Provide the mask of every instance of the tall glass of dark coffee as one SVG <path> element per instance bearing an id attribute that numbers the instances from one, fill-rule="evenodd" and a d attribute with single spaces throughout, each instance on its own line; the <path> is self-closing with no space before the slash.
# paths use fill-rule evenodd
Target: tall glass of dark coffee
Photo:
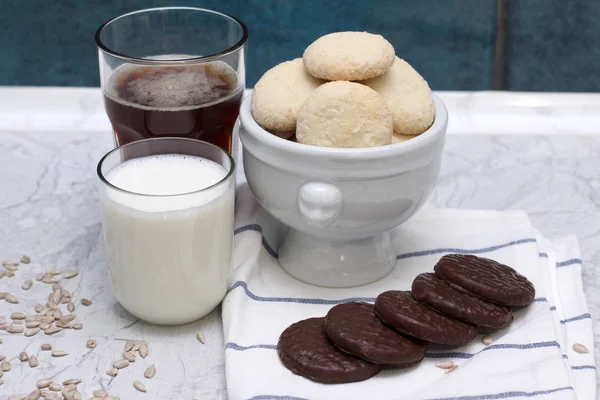
<path id="1" fill-rule="evenodd" d="M 230 152 L 234 152 L 233 127 L 237 118 L 245 86 L 244 48 L 248 35 L 246 26 L 236 18 L 211 10 L 187 7 L 168 7 L 142 10 L 122 15 L 108 21 L 97 30 L 95 37 L 99 50 L 100 76 L 106 112 L 112 124 L 116 147 L 141 139 L 166 136 L 191 138 L 210 142 Z"/>

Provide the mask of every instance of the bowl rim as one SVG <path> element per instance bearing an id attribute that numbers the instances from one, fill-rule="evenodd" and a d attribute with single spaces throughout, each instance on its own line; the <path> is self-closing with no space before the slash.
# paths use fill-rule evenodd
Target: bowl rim
<path id="1" fill-rule="evenodd" d="M 254 119 L 251 110 L 251 106 L 253 93 L 250 93 L 244 100 L 241 106 L 239 115 L 241 124 L 240 136 L 242 140 L 246 134 L 253 137 L 263 145 L 278 151 L 299 156 L 307 156 L 322 157 L 330 159 L 379 160 L 383 158 L 396 157 L 427 147 L 445 137 L 448 119 L 447 109 L 441 99 L 433 93 L 431 94 L 434 103 L 435 115 L 433 124 L 423 133 L 405 141 L 393 144 L 368 148 L 340 148 L 322 147 L 303 144 L 281 138 L 262 128 Z"/>

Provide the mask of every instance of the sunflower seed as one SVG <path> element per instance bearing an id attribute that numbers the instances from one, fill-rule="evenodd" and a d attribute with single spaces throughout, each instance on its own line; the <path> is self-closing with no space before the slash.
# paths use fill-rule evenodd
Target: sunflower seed
<path id="1" fill-rule="evenodd" d="M 64 386 L 77 385 L 83 381 L 83 379 L 81 378 L 73 378 L 62 382 Z"/>
<path id="2" fill-rule="evenodd" d="M 71 302 L 71 298 L 72 297 L 68 296 L 63 295 L 61 298 L 60 303 L 63 304 L 67 304 Z"/>
<path id="3" fill-rule="evenodd" d="M 89 339 L 86 344 L 86 347 L 92 349 L 94 349 L 95 348 L 97 344 L 95 340 L 91 339 Z"/>
<path id="4" fill-rule="evenodd" d="M 106 391 L 102 390 L 94 390 L 93 392 L 93 396 L 97 398 L 105 398 L 109 395 L 108 394 Z"/>
<path id="5" fill-rule="evenodd" d="M 446 369 L 445 374 L 448 374 L 452 372 L 457 369 L 458 366 L 456 365 L 451 366 L 450 368 Z"/>
<path id="6" fill-rule="evenodd" d="M 203 345 L 205 342 L 205 338 L 204 334 L 200 331 L 199 330 L 196 334 L 196 336 L 197 340 L 201 342 Z"/>
<path id="7" fill-rule="evenodd" d="M 54 269 L 47 271 L 47 274 L 51 276 L 56 276 L 61 274 L 62 272 L 59 270 Z"/>
<path id="8" fill-rule="evenodd" d="M 4 265 L 3 263 L 4 268 L 9 271 L 12 272 L 17 271 L 18 269 L 17 265 L 9 264 Z"/>
<path id="9" fill-rule="evenodd" d="M 63 276 L 64 279 L 70 279 L 75 277 L 80 273 L 77 271 L 72 271 L 65 273 Z"/>
<path id="10" fill-rule="evenodd" d="M 30 257 L 26 255 L 22 255 L 21 260 L 20 258 L 20 263 L 25 264 L 29 264 L 31 263 L 31 259 Z"/>
<path id="11" fill-rule="evenodd" d="M 15 304 L 19 303 L 19 301 L 17 297 L 11 294 L 7 294 L 5 298 L 5 301 L 9 302 L 7 303 Z"/>
<path id="12" fill-rule="evenodd" d="M 42 281 L 43 277 L 44 279 L 45 274 L 42 272 L 39 273 L 35 275 L 37 276 L 34 278 L 38 281 Z"/>
<path id="13" fill-rule="evenodd" d="M 146 369 L 144 373 L 144 377 L 148 379 L 152 379 L 155 376 L 156 372 L 156 368 L 154 364 L 152 364 Z"/>
<path id="14" fill-rule="evenodd" d="M 32 355 L 29 359 L 29 366 L 32 368 L 34 368 L 38 366 L 38 361 L 36 356 Z"/>
<path id="15" fill-rule="evenodd" d="M 70 302 L 67 305 L 67 309 L 71 314 L 75 309 L 74 303 Z"/>
<path id="16" fill-rule="evenodd" d="M 148 348 L 146 344 L 144 343 L 142 344 L 141 344 L 138 350 L 141 357 L 144 358 L 148 355 Z"/>
<path id="17" fill-rule="evenodd" d="M 62 316 L 62 318 L 60 318 L 60 320 L 65 322 L 69 322 L 73 321 L 76 317 L 76 314 L 69 314 Z"/>
<path id="18" fill-rule="evenodd" d="M 60 391 L 62 389 L 62 385 L 58 383 L 54 383 L 54 382 L 49 385 L 49 389 L 52 391 Z"/>
<path id="19" fill-rule="evenodd" d="M 26 315 L 23 313 L 19 312 L 15 312 L 11 314 L 11 319 L 16 320 L 22 320 L 26 318 Z"/>
<path id="20" fill-rule="evenodd" d="M 56 321 L 62 318 L 63 316 L 63 314 L 61 310 L 60 309 L 56 309 L 53 314 L 53 315 Z"/>
<path id="21" fill-rule="evenodd" d="M 51 392 L 47 390 L 42 390 L 41 393 L 42 393 L 42 397 L 46 400 L 60 400 L 59 397 L 59 395 L 57 393 Z"/>
<path id="22" fill-rule="evenodd" d="M 39 320 L 44 323 L 52 323 L 54 321 L 54 317 L 52 316 L 46 315 L 48 316 L 40 316 L 40 318 Z"/>
<path id="23" fill-rule="evenodd" d="M 15 260 L 9 259 L 5 259 L 7 260 L 3 260 L 2 265 L 5 266 L 18 266 L 19 264 L 19 262 Z"/>
<path id="24" fill-rule="evenodd" d="M 129 362 L 129 361 L 125 359 L 121 359 L 121 360 L 116 361 L 113 363 L 113 367 L 118 369 L 122 369 L 128 367 L 130 363 Z"/>
<path id="25" fill-rule="evenodd" d="M 41 322 L 39 326 L 40 329 L 44 331 L 50 327 L 50 324 L 46 322 Z"/>
<path id="26" fill-rule="evenodd" d="M 147 390 L 144 384 L 137 380 L 133 382 L 133 384 L 134 388 L 141 392 L 146 392 Z"/>
<path id="27" fill-rule="evenodd" d="M 136 342 L 132 340 L 127 340 L 125 344 L 125 349 L 124 347 L 125 352 L 127 352 L 131 351 L 134 347 Z"/>
<path id="28" fill-rule="evenodd" d="M 36 314 L 29 314 L 31 315 L 27 315 L 25 319 L 27 323 L 28 322 L 40 322 L 41 320 L 41 316 Z"/>
<path id="29" fill-rule="evenodd" d="M 113 367 L 114 368 L 109 369 L 106 373 L 107 373 L 107 375 L 114 377 L 117 375 L 118 371 L 118 369 Z"/>
<path id="30" fill-rule="evenodd" d="M 63 329 L 60 327 L 50 325 L 47 329 L 44 330 L 44 332 L 46 335 L 50 335 L 61 331 Z"/>
<path id="31" fill-rule="evenodd" d="M 122 357 L 131 363 L 135 362 L 136 360 L 135 354 L 131 352 L 124 352 Z"/>
<path id="32" fill-rule="evenodd" d="M 20 395 L 13 395 L 11 396 L 10 396 L 8 400 L 25 400 L 26 398 L 26 396 Z"/>
<path id="33" fill-rule="evenodd" d="M 7 358 L 3 355 L 0 355 L 0 362 L 6 359 Z"/>
<path id="34" fill-rule="evenodd" d="M 83 328 L 83 324 L 79 323 L 74 323 L 73 325 L 72 323 L 72 328 L 76 330 L 79 330 Z"/>
<path id="35" fill-rule="evenodd" d="M 586 354 L 590 352 L 589 351 L 587 347 L 582 344 L 579 343 L 575 343 L 573 346 L 573 350 L 578 353 L 582 354 Z"/>
<path id="36" fill-rule="evenodd" d="M 5 322 L 0 324 L 0 330 L 6 330 L 12 325 L 9 323 Z"/>
<path id="37" fill-rule="evenodd" d="M 41 321 L 27 321 L 26 324 L 26 328 L 38 328 L 41 323 Z"/>
<path id="38" fill-rule="evenodd" d="M 28 279 L 24 281 L 21 287 L 24 290 L 28 290 L 32 287 L 33 283 L 34 282 L 30 279 Z"/>
<path id="39" fill-rule="evenodd" d="M 45 343 L 41 345 L 41 350 L 46 351 L 52 350 L 52 345 L 47 343 Z"/>
<path id="40" fill-rule="evenodd" d="M 6 329 L 7 332 L 12 333 L 23 333 L 24 331 L 24 327 L 20 325 L 14 325 L 14 324 L 12 325 Z"/>
<path id="41" fill-rule="evenodd" d="M 147 345 L 147 343 L 143 340 L 139 340 L 141 341 L 136 341 L 133 347 L 132 351 L 138 351 L 140 346 L 143 344 Z"/>
<path id="42" fill-rule="evenodd" d="M 16 274 L 12 271 L 8 271 L 6 276 L 9 278 L 13 278 L 15 275 Z"/>
<path id="43" fill-rule="evenodd" d="M 38 327 L 36 327 L 31 329 L 25 330 L 24 335 L 26 337 L 30 337 L 34 336 L 39 333 L 41 329 Z"/>
<path id="44" fill-rule="evenodd" d="M 42 379 L 37 382 L 37 386 L 39 389 L 43 389 L 49 387 L 52 382 L 52 379 Z"/>
<path id="45" fill-rule="evenodd" d="M 21 362 L 25 362 L 29 360 L 29 357 L 27 353 L 25 352 L 20 352 L 18 358 L 19 358 Z"/>
<path id="46" fill-rule="evenodd" d="M 45 274 L 41 281 L 44 283 L 49 284 L 54 284 L 58 282 L 57 280 L 50 275 Z"/>
<path id="47" fill-rule="evenodd" d="M 7 271 L 5 270 L 0 270 L 0 279 L 4 278 L 7 274 Z"/>
<path id="48" fill-rule="evenodd" d="M 482 339 L 483 344 L 487 346 L 491 344 L 493 341 L 493 339 L 491 335 L 484 335 Z"/>
<path id="49" fill-rule="evenodd" d="M 61 350 L 53 350 L 51 353 L 52 356 L 55 357 L 62 357 L 68 355 L 68 352 Z"/>
<path id="50" fill-rule="evenodd" d="M 85 306 L 90 306 L 92 303 L 92 301 L 86 298 L 82 298 L 81 301 L 81 303 Z"/>
<path id="51" fill-rule="evenodd" d="M 31 392 L 27 398 L 27 400 L 36 400 L 40 398 L 41 396 L 41 391 L 38 389 L 37 389 L 32 392 Z"/>
<path id="52" fill-rule="evenodd" d="M 5 358 L 0 365 L 0 369 L 4 372 L 9 372 L 11 369 L 11 365 Z"/>
<path id="53" fill-rule="evenodd" d="M 62 286 L 61 286 L 60 282 L 57 282 L 52 285 L 52 287 L 53 291 L 62 290 Z"/>

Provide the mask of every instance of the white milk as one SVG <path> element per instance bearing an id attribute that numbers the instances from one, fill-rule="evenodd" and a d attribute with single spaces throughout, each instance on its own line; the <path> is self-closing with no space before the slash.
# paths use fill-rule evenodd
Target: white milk
<path id="1" fill-rule="evenodd" d="M 226 292 L 231 262 L 233 231 L 234 183 L 232 179 L 204 191 L 191 193 L 215 184 L 223 179 L 228 172 L 220 164 L 199 157 L 170 154 L 144 157 L 126 161 L 108 172 L 106 179 L 117 188 L 140 194 L 126 193 L 102 184 L 100 194 L 109 273 L 116 299 L 132 314 L 148 322 L 159 324 L 180 324 L 190 322 L 207 314 L 219 304 Z"/>

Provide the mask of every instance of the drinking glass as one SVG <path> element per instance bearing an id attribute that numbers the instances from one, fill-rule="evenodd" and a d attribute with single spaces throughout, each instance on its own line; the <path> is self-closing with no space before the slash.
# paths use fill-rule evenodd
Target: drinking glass
<path id="1" fill-rule="evenodd" d="M 109 277 L 115 297 L 131 314 L 148 322 L 159 324 L 181 324 L 193 321 L 207 314 L 217 306 L 226 294 L 230 270 L 233 243 L 235 182 L 234 173 L 235 166 L 232 156 L 219 147 L 199 140 L 183 138 L 153 138 L 133 142 L 112 150 L 101 159 L 97 167 L 98 185 Z M 203 178 L 202 171 L 186 169 L 178 176 L 165 176 L 164 158 L 148 156 L 167 155 L 177 158 L 193 156 L 214 162 L 213 168 L 223 167 L 223 178 L 210 186 L 184 193 L 169 194 L 160 187 L 153 187 L 152 194 L 144 190 L 132 190 L 131 185 L 139 185 L 139 174 L 132 178 L 133 166 L 130 161 L 135 160 L 137 168 L 150 168 L 143 171 L 145 178 L 151 180 L 153 171 L 162 171 L 164 183 L 178 180 L 186 184 Z M 118 174 L 129 177 L 129 185 L 117 179 Z"/>
<path id="2" fill-rule="evenodd" d="M 119 16 L 104 23 L 96 32 L 95 39 L 98 47 L 101 84 L 106 112 L 113 127 L 115 145 L 120 146 L 140 139 L 159 137 L 182 137 L 203 140 L 214 144 L 229 152 L 236 153 L 237 139 L 233 137 L 233 127 L 237 118 L 245 86 L 245 72 L 244 49 L 249 33 L 243 22 L 226 14 L 206 9 L 187 7 L 165 7 L 141 10 Z"/>

